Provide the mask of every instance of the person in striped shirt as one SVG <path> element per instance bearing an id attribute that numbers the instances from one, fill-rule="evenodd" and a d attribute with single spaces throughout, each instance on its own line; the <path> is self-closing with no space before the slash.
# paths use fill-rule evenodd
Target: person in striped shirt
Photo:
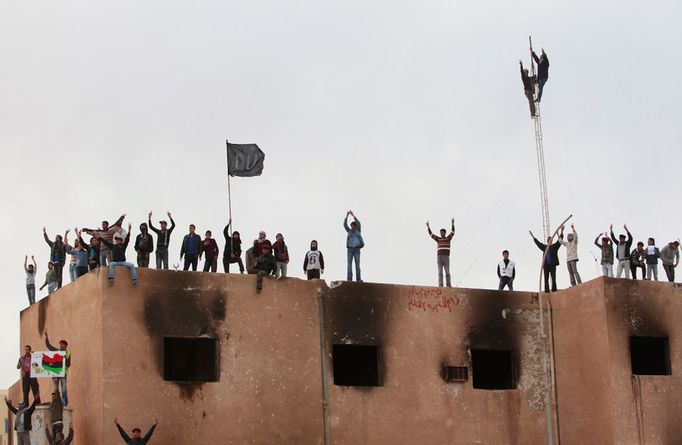
<path id="1" fill-rule="evenodd" d="M 451 232 L 446 237 L 446 229 L 440 229 L 440 236 L 433 235 L 429 221 L 426 222 L 428 233 L 431 238 L 437 242 L 437 260 L 439 287 L 443 287 L 443 270 L 445 271 L 446 283 L 447 287 L 451 287 L 450 262 L 450 244 L 455 232 L 454 218 L 451 219 Z"/>

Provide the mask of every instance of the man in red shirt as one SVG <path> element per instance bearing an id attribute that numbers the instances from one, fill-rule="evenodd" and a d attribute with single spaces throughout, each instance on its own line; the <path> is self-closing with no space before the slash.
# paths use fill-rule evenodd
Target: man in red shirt
<path id="1" fill-rule="evenodd" d="M 30 345 L 25 345 L 25 354 L 18 359 L 17 369 L 20 369 L 21 378 L 23 393 L 23 400 L 25 405 L 28 406 L 28 402 L 29 390 L 33 393 L 34 398 L 40 402 L 39 387 L 37 378 L 30 378 L 30 368 L 32 349 Z"/>
<path id="2" fill-rule="evenodd" d="M 439 287 L 443 287 L 443 269 L 445 272 L 447 287 L 451 287 L 450 262 L 450 244 L 455 232 L 454 217 L 451 220 L 451 233 L 446 236 L 446 231 L 444 228 L 440 229 L 440 236 L 437 236 L 432 233 L 429 222 L 426 222 L 428 233 L 432 239 L 434 239 L 437 243 L 437 260 Z"/>

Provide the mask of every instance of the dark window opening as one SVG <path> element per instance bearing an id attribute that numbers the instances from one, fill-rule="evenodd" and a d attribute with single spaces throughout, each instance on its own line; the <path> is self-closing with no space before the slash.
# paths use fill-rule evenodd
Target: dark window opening
<path id="1" fill-rule="evenodd" d="M 468 368 L 465 366 L 450 366 L 444 365 L 442 371 L 442 377 L 445 382 L 464 382 L 468 380 Z"/>
<path id="2" fill-rule="evenodd" d="M 497 350 L 471 350 L 472 364 L 473 385 L 474 389 L 503 390 L 516 389 L 516 381 L 514 369 L 513 351 Z"/>
<path id="3" fill-rule="evenodd" d="M 164 380 L 182 382 L 215 382 L 219 380 L 218 352 L 218 344 L 217 339 L 205 337 L 164 337 L 163 341 L 164 361 Z"/>
<path id="4" fill-rule="evenodd" d="M 669 350 L 669 341 L 667 337 L 653 337 L 635 336 L 630 338 L 630 347 L 632 374 L 639 375 L 671 375 L 670 357 Z"/>
<path id="5" fill-rule="evenodd" d="M 333 345 L 333 368 L 334 384 L 340 386 L 382 386 L 379 369 L 379 351 L 380 347 L 376 345 L 347 345 Z"/>

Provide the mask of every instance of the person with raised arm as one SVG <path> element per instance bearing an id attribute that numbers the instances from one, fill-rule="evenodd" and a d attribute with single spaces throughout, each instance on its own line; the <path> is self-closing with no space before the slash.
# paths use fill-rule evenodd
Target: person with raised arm
<path id="1" fill-rule="evenodd" d="M 121 230 L 121 225 L 128 214 L 125 213 L 119 217 L 114 224 L 110 226 L 108 221 L 105 220 L 101 222 L 101 229 L 93 229 L 83 228 L 82 231 L 94 237 L 96 233 L 99 240 L 100 240 L 99 253 L 99 266 L 104 267 L 108 265 L 112 260 L 112 253 L 108 246 L 101 243 L 101 240 L 105 240 L 112 244 L 114 236 Z"/>
<path id="2" fill-rule="evenodd" d="M 550 292 L 549 280 L 551 279 L 551 291 L 554 292 L 557 290 L 556 277 L 556 268 L 559 264 L 558 250 L 560 249 L 561 245 L 560 240 L 563 235 L 563 230 L 562 230 L 557 241 L 551 244 L 552 237 L 548 236 L 546 239 L 546 244 L 541 243 L 533 234 L 531 230 L 529 233 L 537 247 L 544 253 L 547 250 L 543 265 L 544 281 L 544 286 L 545 292 Z"/>
<path id="3" fill-rule="evenodd" d="M 137 427 L 133 428 L 131 432 L 132 433 L 132 437 L 129 436 L 115 418 L 114 421 L 117 428 L 120 434 L 124 441 L 128 445 L 146 445 L 151 438 L 158 424 L 158 420 L 155 418 L 154 423 L 147 433 L 143 438 L 141 435 L 141 429 Z"/>
<path id="4" fill-rule="evenodd" d="M 618 262 L 616 277 L 621 279 L 621 275 L 625 272 L 625 278 L 630 279 L 630 257 L 633 238 L 626 225 L 623 226 L 627 234 L 620 234 L 617 240 L 613 232 L 613 223 L 610 226 L 610 237 L 616 247 L 616 258 Z"/>
<path id="5" fill-rule="evenodd" d="M 24 264 L 24 270 L 26 275 L 26 279 L 25 281 L 29 305 L 35 304 L 35 279 L 37 272 L 37 265 L 34 256 L 31 256 L 32 264 L 27 265 L 28 257 L 29 256 L 25 255 Z"/>
<path id="6" fill-rule="evenodd" d="M 536 113 L 535 99 L 534 94 L 534 88 L 536 81 L 536 77 L 529 75 L 528 69 L 524 69 L 523 64 L 521 60 L 519 60 L 521 76 L 524 89 L 524 94 L 527 99 L 529 104 L 530 112 L 531 117 L 535 117 Z"/>
<path id="7" fill-rule="evenodd" d="M 451 287 L 450 260 L 450 253 L 451 241 L 455 233 L 455 229 L 454 218 L 451 218 L 451 232 L 447 236 L 445 228 L 440 228 L 440 236 L 433 235 L 429 221 L 426 222 L 427 230 L 429 235 L 437 244 L 437 257 L 438 279 L 438 283 L 439 287 L 443 287 L 443 270 L 445 273 L 447 287 Z"/>
<path id="8" fill-rule="evenodd" d="M 53 292 L 58 288 L 57 275 L 55 267 L 51 260 L 48 264 L 48 269 L 45 280 L 44 284 L 38 289 L 42 291 L 47 285 L 48 295 L 49 295 Z"/>
<path id="9" fill-rule="evenodd" d="M 16 433 L 17 441 L 17 445 L 31 445 L 30 434 L 32 427 L 32 416 L 37 404 L 40 400 L 39 398 L 35 399 L 29 408 L 23 400 L 19 402 L 17 407 L 13 406 L 11 401 L 4 397 L 4 400 L 8 408 L 15 416 L 14 429 Z"/>
<path id="10" fill-rule="evenodd" d="M 577 251 L 578 243 L 578 236 L 573 224 L 571 224 L 572 233 L 568 233 L 566 236 L 566 241 L 564 241 L 563 234 L 563 225 L 561 230 L 562 234 L 559 238 L 560 243 L 566 248 L 566 257 L 567 267 L 569 274 L 569 279 L 572 287 L 577 284 L 581 284 L 581 278 L 577 269 L 578 255 Z"/>
<path id="11" fill-rule="evenodd" d="M 240 233 L 238 231 L 234 231 L 230 235 L 230 228 L 232 221 L 230 217 L 223 231 L 225 241 L 225 245 L 223 257 L 223 265 L 225 273 L 229 273 L 229 265 L 236 262 L 239 267 L 240 273 L 244 273 L 245 268 L 241 258 L 241 253 L 242 253 Z"/>
<path id="12" fill-rule="evenodd" d="M 75 228 L 75 232 L 78 237 L 74 243 L 74 247 L 69 249 L 67 253 L 71 255 L 74 261 L 73 265 L 74 271 L 74 280 L 86 274 L 89 270 L 89 253 L 86 248 L 87 244 L 84 243 L 82 239 L 82 232 Z"/>
<path id="13" fill-rule="evenodd" d="M 53 390 L 55 393 L 59 393 L 61 388 L 61 395 L 64 406 L 68 406 L 67 379 L 68 371 L 71 365 L 71 353 L 68 349 L 68 342 L 64 339 L 58 340 L 59 347 L 57 348 L 50 343 L 47 330 L 45 330 L 45 344 L 48 350 L 53 351 L 60 351 L 65 354 L 64 373 L 64 377 L 53 377 Z"/>
<path id="14" fill-rule="evenodd" d="M 343 223 L 344 228 L 347 233 L 347 239 L 346 243 L 347 251 L 347 280 L 351 282 L 353 278 L 352 267 L 353 261 L 355 264 L 355 269 L 356 281 L 362 282 L 360 263 L 361 250 L 364 246 L 364 240 L 361 233 L 361 222 L 354 214 L 352 210 L 348 210 Z M 348 226 L 348 220 L 349 216 L 353 216 L 353 221 Z"/>
<path id="15" fill-rule="evenodd" d="M 594 241 L 594 245 L 601 249 L 601 260 L 602 272 L 603 276 L 613 277 L 613 264 L 614 260 L 613 247 L 612 243 L 607 233 L 606 232 L 598 234 Z M 598 242 L 601 236 L 601 244 Z"/>
<path id="16" fill-rule="evenodd" d="M 109 264 L 108 269 L 108 277 L 109 283 L 113 285 L 114 281 L 114 267 L 125 267 L 130 270 L 132 286 L 137 286 L 137 273 L 135 265 L 127 261 L 125 252 L 129 243 L 130 238 L 131 224 L 128 224 L 128 231 L 124 241 L 119 234 L 115 234 L 113 244 L 103 238 L 99 238 L 99 235 L 95 234 L 96 237 L 98 237 L 102 243 L 110 249 L 112 254 L 112 260 Z"/>
<path id="17" fill-rule="evenodd" d="M 175 223 L 169 210 L 167 214 L 172 226 L 168 227 L 167 221 L 163 220 L 159 221 L 160 229 L 155 228 L 152 223 L 152 210 L 148 214 L 148 224 L 150 229 L 157 234 L 156 261 L 156 269 L 168 269 L 168 258 L 169 256 L 168 251 L 171 233 L 175 227 Z"/>
<path id="18" fill-rule="evenodd" d="M 43 233 L 45 241 L 50 246 L 50 260 L 53 264 L 54 269 L 56 276 L 57 288 L 61 288 L 62 284 L 62 275 L 66 257 L 66 252 L 67 248 L 61 235 L 57 235 L 54 241 L 50 240 L 46 231 L 46 227 L 43 227 Z M 64 235 L 68 234 L 68 229 Z"/>
<path id="19" fill-rule="evenodd" d="M 538 92 L 536 102 L 541 102 L 542 95 L 545 84 L 548 80 L 548 75 L 549 63 L 548 58 L 543 47 L 540 57 L 531 49 L 531 53 L 533 60 L 537 63 L 538 67 L 537 79 L 538 87 Z"/>
<path id="20" fill-rule="evenodd" d="M 73 425 L 71 422 L 69 425 L 69 432 L 68 437 L 65 438 L 63 433 L 61 431 L 54 434 L 54 437 L 51 435 L 49 429 L 45 427 L 46 437 L 48 441 L 48 445 L 71 445 L 74 435 Z"/>

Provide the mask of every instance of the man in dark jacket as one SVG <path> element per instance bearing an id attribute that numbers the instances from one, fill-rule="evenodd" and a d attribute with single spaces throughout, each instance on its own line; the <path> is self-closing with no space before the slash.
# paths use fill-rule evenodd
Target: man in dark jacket
<path id="1" fill-rule="evenodd" d="M 74 433 L 72 423 L 69 426 L 69 433 L 68 437 L 64 438 L 63 432 L 58 432 L 54 434 L 54 439 L 51 435 L 48 428 L 45 429 L 46 435 L 48 441 L 48 445 L 70 445 L 73 439 Z"/>
<path id="2" fill-rule="evenodd" d="M 52 400 L 48 409 L 49 413 L 50 422 L 52 425 L 52 434 L 55 436 L 63 431 L 63 402 L 58 390 L 52 393 Z"/>
<path id="3" fill-rule="evenodd" d="M 230 218 L 223 231 L 224 236 L 226 241 L 223 258 L 223 264 L 225 273 L 229 273 L 229 265 L 236 262 L 239 267 L 240 273 L 244 274 L 244 265 L 241 259 L 241 241 L 239 232 L 235 231 L 230 234 L 231 218 Z"/>
<path id="4" fill-rule="evenodd" d="M 530 112 L 531 117 L 535 117 L 536 111 L 535 101 L 534 94 L 534 87 L 536 80 L 536 76 L 529 76 L 528 69 L 524 69 L 521 59 L 520 62 L 520 68 L 521 76 L 524 88 L 524 93 L 527 98 L 529 104 Z"/>
<path id="5" fill-rule="evenodd" d="M 144 445 L 148 443 L 155 429 L 158 424 L 158 420 L 154 419 L 156 420 L 150 429 L 144 437 L 141 437 L 141 432 L 140 428 L 133 428 L 132 433 L 133 437 L 130 437 L 115 419 L 115 424 L 121 436 L 127 445 Z"/>
<path id="6" fill-rule="evenodd" d="M 543 252 L 547 251 L 543 265 L 544 279 L 544 284 L 545 292 L 550 292 L 549 281 L 550 277 L 552 282 L 551 291 L 554 292 L 557 290 L 556 279 L 556 268 L 559 264 L 558 250 L 561 246 L 559 238 L 555 243 L 551 244 L 552 237 L 547 237 L 546 244 L 541 243 L 533 234 L 532 231 L 529 231 L 530 236 L 532 237 L 537 247 Z M 563 236 L 563 230 L 559 236 Z M 547 248 L 549 244 L 549 250 Z"/>
<path id="7" fill-rule="evenodd" d="M 136 238 L 135 244 L 134 248 L 137 253 L 137 261 L 138 267 L 142 267 L 145 268 L 149 266 L 149 262 L 150 254 L 154 249 L 153 243 L 153 239 L 151 235 L 148 231 L 148 227 L 147 223 L 142 223 L 139 227 L 141 232 Z"/>
<path id="8" fill-rule="evenodd" d="M 645 260 L 646 256 L 646 251 L 645 251 L 643 242 L 637 242 L 637 247 L 631 252 L 630 259 L 630 269 L 632 274 L 632 278 L 636 280 L 637 270 L 639 268 L 641 268 L 642 279 L 646 279 L 646 264 Z"/>
<path id="9" fill-rule="evenodd" d="M 121 238 L 119 234 L 114 237 L 114 243 L 112 244 L 103 238 L 100 238 L 98 234 L 94 235 L 99 238 L 101 242 L 111 250 L 112 254 L 112 261 L 108 267 L 108 275 L 109 283 L 113 285 L 114 279 L 114 267 L 125 267 L 130 269 L 132 285 L 136 287 L 137 281 L 137 273 L 134 264 L 127 262 L 125 252 L 129 243 L 131 226 L 129 223 L 128 230 L 124 241 Z"/>
<path id="10" fill-rule="evenodd" d="M 616 239 L 613 230 L 613 224 L 610 225 L 610 237 L 616 247 L 616 258 L 618 262 L 616 277 L 620 279 L 624 270 L 626 279 L 630 278 L 630 256 L 633 238 L 626 225 L 623 226 L 627 234 L 620 234 L 618 239 Z"/>
<path id="11" fill-rule="evenodd" d="M 175 227 L 175 223 L 169 211 L 167 214 L 172 226 L 168 229 L 166 220 L 159 221 L 160 229 L 155 228 L 151 221 L 152 214 L 151 210 L 148 214 L 148 220 L 149 228 L 157 234 L 156 259 L 156 268 L 159 269 L 163 268 L 168 270 L 168 250 L 171 233 Z"/>
<path id="12" fill-rule="evenodd" d="M 54 241 L 50 240 L 46 232 L 46 227 L 43 227 L 44 239 L 51 249 L 50 256 L 50 260 L 53 263 L 57 278 L 57 288 L 62 288 L 62 278 L 63 268 L 65 264 L 67 246 L 66 246 L 61 235 L 57 235 Z"/>
<path id="13" fill-rule="evenodd" d="M 257 292 L 260 293 L 262 289 L 263 277 L 272 275 L 273 277 L 276 272 L 276 260 L 272 252 L 271 246 L 264 244 L 262 247 L 262 254 L 258 257 L 255 268 L 258 272 L 257 279 Z"/>
<path id="14" fill-rule="evenodd" d="M 4 397 L 4 400 L 8 408 L 16 417 L 14 426 L 17 436 L 17 445 L 31 445 L 30 437 L 30 433 L 32 429 L 31 418 L 39 399 L 35 399 L 29 408 L 22 400 L 20 401 L 17 407 L 12 406 L 11 401 Z"/>
<path id="15" fill-rule="evenodd" d="M 212 238 L 212 232 L 208 229 L 205 234 L 205 238 L 202 242 L 202 252 L 199 257 L 203 254 L 205 258 L 205 262 L 203 270 L 205 272 L 217 272 L 217 261 L 219 254 L 219 248 L 215 239 Z"/>
<path id="16" fill-rule="evenodd" d="M 538 92 L 536 101 L 540 103 L 542 95 L 544 86 L 548 79 L 548 75 L 549 63 L 547 56 L 543 48 L 539 58 L 531 47 L 532 57 L 538 65 L 537 81 L 538 85 Z"/>
<path id="17" fill-rule="evenodd" d="M 19 358 L 17 365 L 17 369 L 20 369 L 23 394 L 23 401 L 25 405 L 28 405 L 29 392 L 32 392 L 34 397 L 40 401 L 39 386 L 37 378 L 30 378 L 30 366 L 32 353 L 32 349 L 30 345 L 26 345 L 24 351 L 25 351 L 24 355 Z"/>
<path id="18" fill-rule="evenodd" d="M 197 271 L 198 259 L 202 252 L 202 241 L 200 236 L 195 233 L 196 228 L 194 224 L 189 224 L 189 233 L 184 236 L 181 249 L 180 256 L 181 261 L 184 256 L 184 264 L 183 271 L 188 271 L 191 265 L 193 271 Z"/>

